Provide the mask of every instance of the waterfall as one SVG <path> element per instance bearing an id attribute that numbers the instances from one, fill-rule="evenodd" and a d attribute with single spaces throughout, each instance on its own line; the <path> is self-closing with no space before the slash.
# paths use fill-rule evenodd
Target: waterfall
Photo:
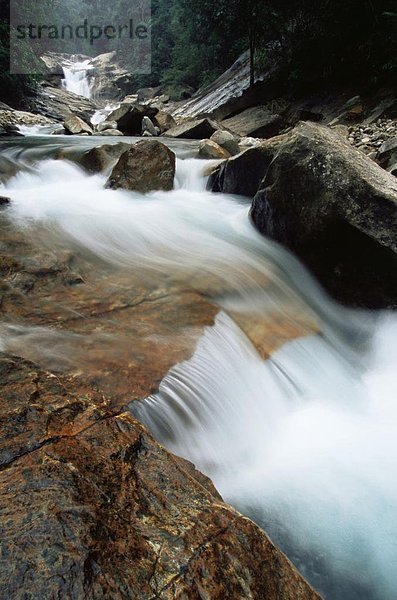
<path id="1" fill-rule="evenodd" d="M 203 293 L 221 307 L 215 325 L 205 331 L 192 358 L 174 367 L 165 377 L 157 394 L 131 406 L 131 411 L 148 426 L 158 440 L 175 453 L 188 458 L 213 479 L 224 498 L 260 524 L 283 549 L 314 586 L 330 600 L 391 600 L 395 599 L 397 552 L 397 408 L 397 381 L 395 363 L 397 320 L 393 313 L 349 310 L 332 301 L 296 258 L 271 241 L 259 235 L 249 221 L 247 199 L 205 191 L 202 161 L 186 158 L 187 146 L 179 145 L 175 190 L 148 194 L 104 189 L 104 175 L 90 176 L 71 163 L 45 158 L 12 178 L 3 192 L 13 201 L 5 213 L 15 226 L 40 231 L 40 244 L 57 240 L 105 261 L 113 266 L 140 272 L 157 283 L 163 276 Z M 302 314 L 313 324 L 314 333 L 285 344 L 264 361 L 234 318 L 282 319 L 285 324 L 294 322 Z M 2 347 L 20 353 L 33 334 L 6 328 L 0 334 Z M 46 333 L 41 327 L 39 339 L 43 347 Z"/>
<path id="2" fill-rule="evenodd" d="M 63 87 L 68 91 L 87 98 L 91 98 L 91 91 L 92 87 L 87 74 L 93 67 L 88 59 L 87 60 L 68 63 L 68 66 L 63 66 L 64 77 L 63 82 Z"/>

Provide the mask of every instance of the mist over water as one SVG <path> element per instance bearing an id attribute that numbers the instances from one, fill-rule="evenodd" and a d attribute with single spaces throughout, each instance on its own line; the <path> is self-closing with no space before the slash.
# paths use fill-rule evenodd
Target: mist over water
<path id="1" fill-rule="evenodd" d="M 188 458 L 213 479 L 224 498 L 257 521 L 286 552 L 309 580 L 331 600 L 391 600 L 396 598 L 397 532 L 397 379 L 395 367 L 397 324 L 395 316 L 386 312 L 374 313 L 347 310 L 331 301 L 295 258 L 256 232 L 249 221 L 247 199 L 206 192 L 202 161 L 178 159 L 175 189 L 171 192 L 157 192 L 143 196 L 137 193 L 104 189 L 104 176 L 89 176 L 70 162 L 45 159 L 9 180 L 4 191 L 13 201 L 6 213 L 13 223 L 32 235 L 39 229 L 48 233 L 48 241 L 76 247 L 118 268 L 131 269 L 157 281 L 167 276 L 212 298 L 222 308 L 215 326 L 206 330 L 192 359 L 174 367 L 162 382 L 159 393 L 130 408 L 150 429 L 158 440 L 174 452 Z M 265 362 L 242 331 L 225 311 L 261 316 L 276 313 L 293 322 L 297 314 L 305 313 L 320 332 L 286 343 Z M 15 344 L 15 330 L 6 329 L 7 345 Z"/>

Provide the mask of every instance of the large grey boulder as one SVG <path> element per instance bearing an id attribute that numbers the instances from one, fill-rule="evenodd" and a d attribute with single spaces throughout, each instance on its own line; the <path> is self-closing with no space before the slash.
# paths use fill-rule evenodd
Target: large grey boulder
<path id="1" fill-rule="evenodd" d="M 239 142 L 239 138 L 228 131 L 224 130 L 218 130 L 210 137 L 211 141 L 215 142 L 224 149 L 232 156 L 236 155 L 240 153 Z"/>
<path id="2" fill-rule="evenodd" d="M 238 114 L 221 122 L 222 126 L 241 136 L 268 138 L 278 135 L 285 124 L 283 119 L 279 114 L 274 114 L 264 106 L 258 106 L 249 108 Z"/>
<path id="3" fill-rule="evenodd" d="M 328 128 L 312 123 L 300 123 L 278 150 L 254 199 L 251 211 L 252 221 L 261 232 L 287 247 L 300 257 L 331 293 L 344 303 L 376 308 L 388 306 L 397 306 L 397 180 L 360 152 L 352 148 L 348 142 Z"/>
<path id="4" fill-rule="evenodd" d="M 216 122 L 206 118 L 202 119 L 195 119 L 187 121 L 170 129 L 163 134 L 167 137 L 191 139 L 206 139 L 211 137 L 215 131 L 217 131 L 220 127 Z"/>
<path id="5" fill-rule="evenodd" d="M 132 145 L 121 142 L 116 144 L 105 144 L 91 149 L 87 152 L 79 159 L 79 163 L 90 173 L 99 173 L 108 171 L 115 165 L 123 153 L 129 150 Z"/>
<path id="6" fill-rule="evenodd" d="M 142 140 L 132 146 L 127 152 L 123 153 L 113 170 L 107 183 L 107 187 L 113 189 L 124 189 L 137 191 L 141 193 L 145 193 L 156 190 L 161 190 L 168 191 L 172 189 L 174 180 L 176 159 L 174 154 L 167 146 L 156 140 Z"/>
<path id="7" fill-rule="evenodd" d="M 91 127 L 80 118 L 76 115 L 69 115 L 64 121 L 63 125 L 65 129 L 67 134 L 81 134 L 86 133 L 92 136 L 93 132 Z"/>
<path id="8" fill-rule="evenodd" d="M 253 198 L 258 190 L 263 179 L 278 149 L 287 136 L 279 136 L 248 149 L 229 159 L 221 163 L 217 169 L 211 174 L 208 181 L 207 187 L 210 191 L 242 195 Z"/>

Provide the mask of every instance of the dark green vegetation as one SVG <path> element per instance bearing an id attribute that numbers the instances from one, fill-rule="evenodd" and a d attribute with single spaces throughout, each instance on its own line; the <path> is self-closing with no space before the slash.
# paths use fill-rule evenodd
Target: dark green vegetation
<path id="1" fill-rule="evenodd" d="M 242 51 L 250 47 L 252 59 L 252 72 L 269 68 L 278 63 L 277 75 L 289 90 L 303 93 L 326 87 L 359 85 L 374 86 L 391 83 L 396 78 L 397 0 L 298 0 L 152 0 L 152 33 L 153 47 L 151 75 L 136 77 L 136 87 L 163 84 L 176 88 L 186 85 L 196 88 L 214 79 L 228 67 Z M 69 22 L 76 16 L 93 21 L 99 17 L 112 23 L 127 15 L 130 0 L 115 0 L 111 3 L 103 0 L 51 0 L 54 7 Z M 1 6 L 0 85 L 3 101 L 15 102 L 32 82 L 29 78 L 8 75 L 8 38 L 7 33 L 8 1 L 1 0 Z M 94 49 L 83 39 L 76 51 L 88 54 L 96 54 L 110 50 L 105 41 L 96 43 Z M 114 42 L 121 61 L 128 64 L 128 46 Z M 29 3 L 35 11 L 36 3 Z"/>
<path id="2" fill-rule="evenodd" d="M 391 82 L 396 76 L 397 0 L 319 0 L 315 2 L 310 0 L 153 0 L 153 74 L 144 83 L 154 85 L 164 83 L 177 85 L 188 84 L 195 88 L 212 80 L 226 69 L 244 49 L 251 48 L 254 70 L 270 68 L 277 61 L 280 66 L 278 72 L 289 88 L 303 92 L 331 85 L 339 86 L 368 84 L 376 86 Z"/>

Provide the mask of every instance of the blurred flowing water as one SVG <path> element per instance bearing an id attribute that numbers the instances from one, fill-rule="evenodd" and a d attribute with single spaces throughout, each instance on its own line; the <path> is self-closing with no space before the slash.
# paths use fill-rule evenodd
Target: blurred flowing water
<path id="1" fill-rule="evenodd" d="M 178 157 L 174 191 L 147 194 L 105 189 L 105 176 L 90 176 L 73 163 L 53 158 L 66 139 L 45 137 L 4 143 L 1 157 L 22 170 L 7 182 L 2 192 L 13 200 L 4 213 L 14 225 L 29 233 L 38 228 L 52 239 L 77 248 L 118 268 L 135 270 L 157 280 L 167 276 L 207 295 L 221 307 L 215 325 L 207 329 L 191 359 L 174 367 L 164 379 L 157 394 L 131 406 L 131 410 L 168 449 L 193 461 L 199 469 L 211 477 L 226 500 L 259 523 L 323 596 L 332 600 L 391 600 L 397 597 L 397 382 L 396 359 L 397 320 L 393 313 L 349 310 L 334 303 L 296 259 L 273 242 L 259 235 L 248 220 L 249 204 L 246 198 L 206 192 L 203 174 L 209 163 L 193 159 L 197 144 L 170 141 Z M 278 315 L 288 324 L 304 313 L 314 325 L 313 334 L 287 342 L 265 361 L 230 315 L 239 314 L 253 318 Z M 100 141 L 81 137 L 67 142 L 69 151 L 79 154 Z M 4 324 L 0 334 L 3 349 L 18 347 L 15 330 Z"/>

